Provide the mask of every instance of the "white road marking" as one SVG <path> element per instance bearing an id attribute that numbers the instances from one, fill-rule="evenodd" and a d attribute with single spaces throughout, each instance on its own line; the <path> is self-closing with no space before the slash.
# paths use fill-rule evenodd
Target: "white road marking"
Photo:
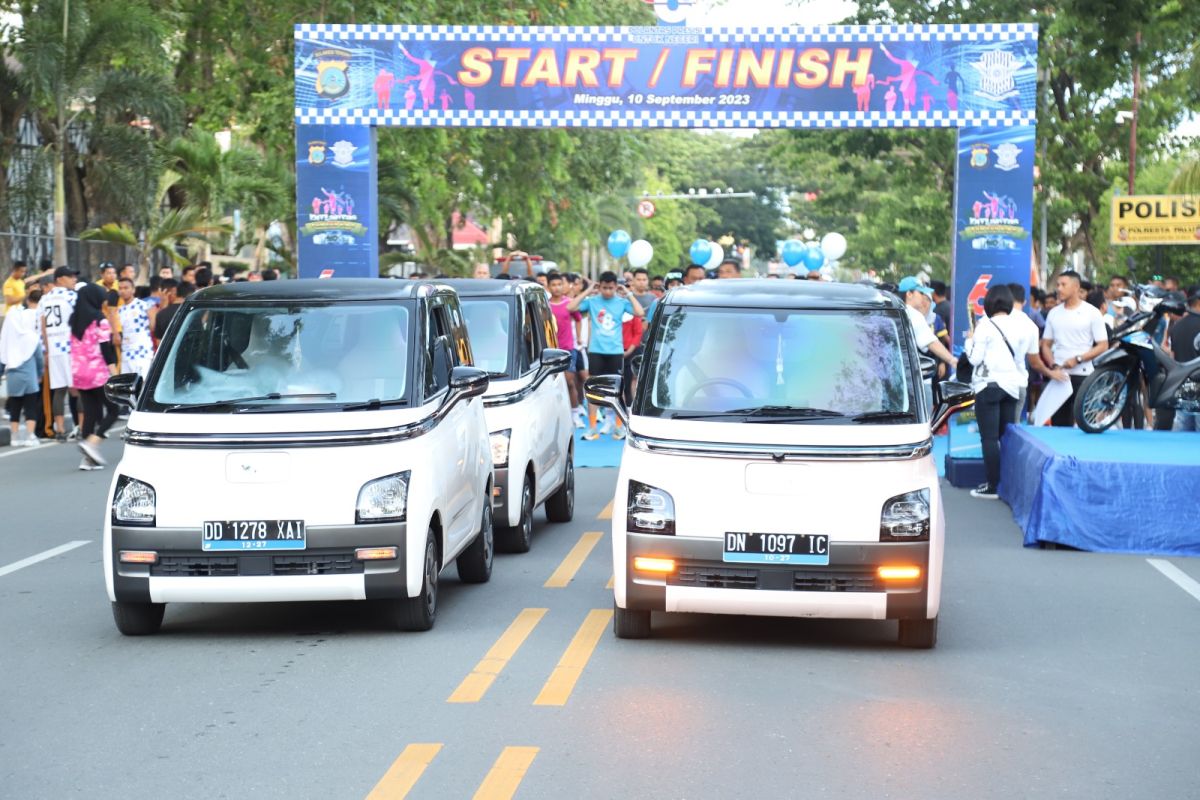
<path id="1" fill-rule="evenodd" d="M 1146 559 L 1149 564 L 1197 600 L 1200 601 L 1200 583 L 1189 576 L 1173 564 L 1165 560 L 1159 559 Z"/>
<path id="2" fill-rule="evenodd" d="M 0 578 L 24 568 L 67 552 L 90 543 L 90 540 L 77 540 L 59 546 L 7 565 L 0 568 Z"/>

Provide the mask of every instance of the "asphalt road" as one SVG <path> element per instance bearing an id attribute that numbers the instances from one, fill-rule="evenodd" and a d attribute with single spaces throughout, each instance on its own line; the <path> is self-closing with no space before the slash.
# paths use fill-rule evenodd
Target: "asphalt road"
<path id="1" fill-rule="evenodd" d="M 170 606 L 160 636 L 124 639 L 112 625 L 100 564 L 100 525 L 110 472 L 78 472 L 75 448 L 59 445 L 0 453 L 0 798 L 247 798 L 478 797 L 574 798 L 1199 798 L 1200 602 L 1141 557 L 1024 549 L 1006 506 L 950 490 L 946 505 L 950 529 L 938 648 L 911 652 L 895 645 L 895 624 L 696 616 L 655 617 L 655 639 L 619 642 L 609 632 L 611 559 L 603 511 L 612 496 L 613 470 L 580 472 L 576 523 L 550 526 L 539 513 L 532 553 L 498 557 L 490 584 L 461 586 L 452 568 L 444 574 L 438 624 L 429 634 L 395 634 L 368 604 Z M 1171 559 L 1181 572 L 1200 581 L 1200 562 Z M 21 562 L 72 542 L 86 543 L 23 567 Z M 115 462 L 120 442 L 104 447 Z"/>

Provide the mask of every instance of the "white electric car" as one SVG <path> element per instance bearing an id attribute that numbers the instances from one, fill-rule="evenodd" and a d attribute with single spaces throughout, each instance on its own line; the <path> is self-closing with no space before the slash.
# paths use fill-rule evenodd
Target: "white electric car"
<path id="1" fill-rule="evenodd" d="M 622 405 L 617 378 L 592 378 L 587 385 L 588 400 L 613 407 L 629 424 L 613 508 L 615 635 L 624 638 L 646 637 L 651 631 L 651 612 L 693 612 L 752 615 L 898 620 L 902 645 L 934 647 L 940 599 L 945 528 L 937 470 L 932 456 L 931 430 L 950 414 L 974 402 L 968 386 L 942 383 L 936 411 L 928 408 L 922 383 L 922 364 L 901 302 L 868 287 L 804 282 L 740 280 L 703 282 L 668 293 L 655 317 L 632 410 Z"/>
<path id="2" fill-rule="evenodd" d="M 495 477 L 493 505 L 498 547 L 511 552 L 527 552 L 531 546 L 534 509 L 544 503 L 547 518 L 553 522 L 569 522 L 573 516 L 574 498 L 573 429 L 568 391 L 564 375 L 572 354 L 558 349 L 554 324 L 544 289 L 530 281 L 484 280 L 450 280 L 460 297 L 471 340 L 474 364 L 489 373 L 491 382 L 484 398 Z"/>
<path id="3" fill-rule="evenodd" d="M 473 367 L 465 322 L 454 290 L 434 283 L 347 279 L 233 284 L 210 288 L 191 297 L 175 317 L 144 385 L 135 375 L 116 375 L 107 386 L 110 398 L 132 404 L 123 456 L 115 470 L 104 527 L 104 576 L 117 627 L 125 634 L 151 634 L 160 627 L 166 603 L 332 600 L 381 600 L 399 629 L 424 630 L 435 624 L 440 570 L 454 560 L 464 582 L 487 582 L 493 565 L 492 470 L 482 397 L 489 381 L 485 372 Z"/>

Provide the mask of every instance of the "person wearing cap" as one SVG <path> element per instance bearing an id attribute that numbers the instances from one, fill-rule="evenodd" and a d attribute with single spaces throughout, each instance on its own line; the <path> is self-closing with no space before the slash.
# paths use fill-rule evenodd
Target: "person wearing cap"
<path id="1" fill-rule="evenodd" d="M 902 279 L 898 287 L 898 292 L 904 297 L 906 310 L 919 350 L 944 362 L 952 370 L 957 367 L 957 360 L 943 344 L 939 342 L 933 328 L 927 321 L 927 317 L 932 307 L 933 289 L 922 284 L 916 277 L 909 276 Z"/>
<path id="2" fill-rule="evenodd" d="M 1171 326 L 1169 344 L 1174 359 L 1179 362 L 1187 362 L 1200 357 L 1200 284 L 1190 286 L 1187 293 L 1188 311 Z M 1184 432 L 1200 432 L 1200 413 L 1181 410 L 1176 410 L 1172 430 Z"/>
<path id="3" fill-rule="evenodd" d="M 664 280 L 665 286 L 665 290 L 668 291 L 679 286 L 683 285 L 683 276 L 682 272 L 677 271 L 667 272 Z"/>

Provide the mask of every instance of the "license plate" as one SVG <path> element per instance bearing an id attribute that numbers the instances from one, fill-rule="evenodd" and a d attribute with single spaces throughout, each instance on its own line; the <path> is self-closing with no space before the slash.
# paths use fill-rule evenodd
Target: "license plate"
<path id="1" fill-rule="evenodd" d="M 732 532 L 725 534 L 723 558 L 724 562 L 757 564 L 829 565 L 829 543 L 827 535 L 775 534 Z"/>
<path id="2" fill-rule="evenodd" d="M 235 520 L 204 522 L 202 528 L 202 551 L 304 550 L 306 546 L 304 520 Z"/>

